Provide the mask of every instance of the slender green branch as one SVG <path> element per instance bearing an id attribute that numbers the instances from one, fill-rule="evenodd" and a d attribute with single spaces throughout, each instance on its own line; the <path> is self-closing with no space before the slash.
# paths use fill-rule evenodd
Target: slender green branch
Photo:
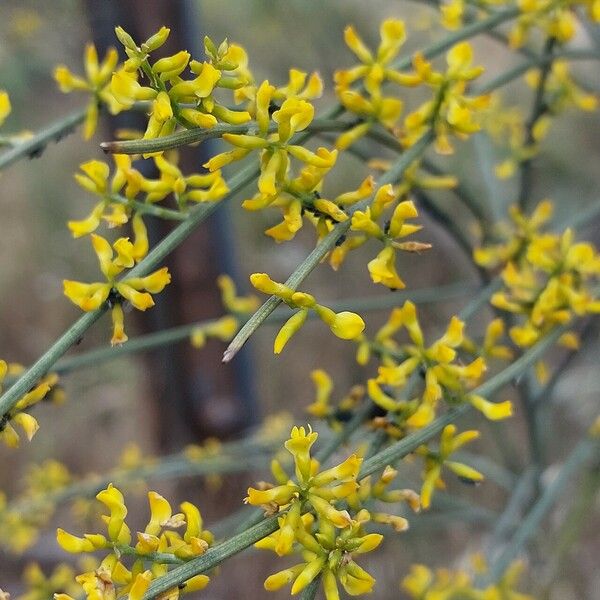
<path id="1" fill-rule="evenodd" d="M 0 170 L 5 168 L 15 162 L 24 157 L 34 158 L 40 155 L 48 144 L 53 141 L 57 142 L 76 128 L 85 119 L 86 109 L 81 109 L 59 120 L 8 150 L 0 155 Z"/>
<path id="2" fill-rule="evenodd" d="M 148 139 L 103 142 L 99 145 L 106 153 L 129 154 L 137 154 L 157 152 L 197 143 L 211 139 L 220 138 L 225 134 L 250 134 L 258 131 L 258 124 L 253 121 L 241 125 L 219 124 L 209 129 L 197 128 L 182 130 L 166 136 Z M 348 121 L 343 122 L 338 120 L 317 118 L 308 126 L 307 131 L 314 133 L 332 131 L 343 131 L 352 127 L 356 123 Z M 268 130 L 271 134 L 277 130 L 277 123 L 271 123 Z"/>
<path id="3" fill-rule="evenodd" d="M 491 281 L 460 311 L 459 316 L 462 320 L 467 320 L 481 308 L 485 304 L 486 304 L 493 294 L 501 288 L 503 284 L 501 277 L 497 276 Z"/>
<path id="4" fill-rule="evenodd" d="M 135 207 L 136 211 L 141 214 L 147 214 L 166 220 L 184 221 L 188 218 L 188 213 L 170 209 L 150 203 L 142 202 L 135 200 L 130 200 L 122 196 L 115 194 L 109 196 L 109 198 L 112 202 Z"/>
<path id="5" fill-rule="evenodd" d="M 599 447 L 598 439 L 586 438 L 577 445 L 561 468 L 559 473 L 543 493 L 516 531 L 509 544 L 492 564 L 486 577 L 486 581 L 493 582 L 498 581 L 514 559 L 522 550 L 531 537 L 538 531 L 543 519 L 554 504 L 573 475 L 579 470 L 593 457 L 598 455 Z"/>
<path id="6" fill-rule="evenodd" d="M 333 229 L 323 238 L 306 258 L 296 269 L 284 284 L 294 290 L 325 257 L 333 248 L 338 240 L 349 230 L 351 223 L 351 218 L 335 225 Z M 281 302 L 280 298 L 272 296 L 260 307 L 241 329 L 230 344 L 224 354 L 222 362 L 229 362 L 237 354 L 244 344 Z M 398 159 L 391 169 L 384 174 L 379 183 L 382 185 L 398 181 L 409 166 L 423 154 L 433 139 L 433 132 L 430 131 L 424 135 Z M 368 198 L 358 203 L 352 207 L 352 212 L 363 209 L 371 204 L 372 198 Z"/>
<path id="7" fill-rule="evenodd" d="M 534 469 L 528 469 L 521 474 L 518 481 L 515 483 L 510 496 L 501 515 L 497 520 L 494 528 L 489 538 L 485 544 L 485 549 L 484 551 L 488 564 L 499 546 L 512 530 L 517 527 L 521 520 L 522 513 L 526 510 L 527 502 L 530 499 L 535 487 L 536 474 Z"/>
<path id="8" fill-rule="evenodd" d="M 119 554 L 130 556 L 141 559 L 145 561 L 154 562 L 163 564 L 182 565 L 189 561 L 187 561 L 171 553 L 157 552 L 147 553 L 143 554 L 138 552 L 134 547 L 127 545 L 115 544 L 114 547 Z"/>

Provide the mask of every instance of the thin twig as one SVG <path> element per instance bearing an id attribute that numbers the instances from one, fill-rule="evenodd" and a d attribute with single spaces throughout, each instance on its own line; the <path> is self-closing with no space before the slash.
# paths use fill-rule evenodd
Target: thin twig
<path id="1" fill-rule="evenodd" d="M 74 130 L 84 120 L 86 113 L 86 109 L 79 109 L 38 132 L 31 137 L 17 144 L 13 147 L 0 155 L 0 170 L 24 157 L 34 158 L 40 156 L 48 144 L 53 141 L 57 142 Z"/>

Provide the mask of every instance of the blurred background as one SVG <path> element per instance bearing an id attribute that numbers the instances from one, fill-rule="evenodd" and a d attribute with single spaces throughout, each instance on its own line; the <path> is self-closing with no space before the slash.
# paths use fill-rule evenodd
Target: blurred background
<path id="1" fill-rule="evenodd" d="M 0 487 L 10 498 L 19 493 L 27 464 L 54 458 L 66 464 L 75 476 L 112 469 L 128 444 L 135 442 L 150 456 L 171 453 L 209 438 L 236 439 L 258 425 L 265 415 L 286 411 L 297 424 L 307 422 L 305 408 L 314 398 L 309 373 L 319 367 L 333 374 L 337 398 L 372 374 L 353 361 L 355 346 L 332 337 L 319 323 L 309 323 L 279 358 L 272 355 L 273 326 L 262 326 L 238 358 L 225 367 L 220 360 L 225 345 L 212 340 L 200 351 L 185 342 L 151 353 L 132 355 L 71 374 L 62 380 L 68 401 L 60 407 L 44 406 L 35 410 L 42 431 L 16 452 L 0 446 Z M 36 130 L 82 106 L 87 99 L 77 94 L 61 95 L 51 75 L 60 63 L 81 74 L 84 43 L 93 40 L 100 50 L 116 44 L 114 25 L 121 25 L 140 41 L 165 24 L 173 29 L 165 53 L 185 48 L 201 60 L 204 34 L 218 43 L 225 37 L 246 47 L 257 78 L 284 84 L 289 67 L 320 72 L 326 84 L 320 108 L 334 101 L 331 80 L 334 69 L 355 63 L 343 40 L 343 28 L 351 22 L 369 44 L 377 45 L 380 20 L 392 16 L 407 20 L 407 53 L 445 35 L 427 3 L 386 0 L 323 2 L 312 0 L 267 1 L 59 0 L 48 2 L 4 0 L 0 5 L 0 88 L 9 91 L 14 111 L 2 131 Z M 104 119 L 94 139 L 83 143 L 79 131 L 47 149 L 41 157 L 10 166 L 0 178 L 0 356 L 10 362 L 32 363 L 80 314 L 62 295 L 62 278 L 94 281 L 98 265 L 86 239 L 72 240 L 65 221 L 88 215 L 93 200 L 77 186 L 72 176 L 82 161 L 105 158 L 97 143 L 112 138 L 116 127 L 137 127 L 127 119 Z M 306 227 L 294 241 L 278 247 L 262 231 L 273 224 L 274 214 L 244 213 L 238 200 L 225 204 L 167 261 L 174 280 L 148 314 L 127 316 L 129 336 L 222 315 L 215 279 L 220 272 L 232 275 L 242 291 L 249 291 L 248 275 L 259 270 L 283 281 L 312 248 L 315 235 Z M 509 493 L 490 480 L 475 490 L 454 481 L 448 491 L 458 503 L 412 519 L 410 532 L 387 536 L 383 551 L 360 563 L 378 579 L 373 598 L 400 598 L 399 581 L 412 562 L 455 568 L 477 549 Z M 557 203 L 556 223 L 583 209 L 599 196 L 600 122 L 596 113 L 565 112 L 555 123 L 535 165 L 532 204 L 548 196 Z M 468 299 L 479 279 L 464 252 L 435 218 L 422 211 L 423 239 L 434 247 L 422 256 L 402 255 L 397 268 L 410 289 L 458 283 L 465 293 L 419 309 L 428 332 L 438 332 Z M 525 585 L 555 600 L 598 598 L 598 510 L 591 511 L 578 541 L 552 563 L 552 540 L 537 539 L 529 573 L 543 574 Z M 563 459 L 597 412 L 600 383 L 597 366 L 598 344 L 594 339 L 573 363 L 554 392 L 550 434 L 550 461 Z M 504 156 L 483 135 L 458 145 L 453 158 L 432 157 L 440 168 L 454 173 L 490 215 L 503 216 L 515 195 L 515 183 L 495 180 L 492 169 Z M 200 505 L 207 527 L 240 508 L 247 486 L 268 475 L 263 468 L 226 477 L 220 486 L 197 478 L 158 481 L 151 487 L 171 499 L 188 499 Z M 211 599 L 267 597 L 261 584 L 265 576 L 288 565 L 270 554 L 251 550 L 225 564 L 201 597 Z M 314 272 L 303 287 L 326 302 L 390 293 L 372 285 L 365 264 L 375 255 L 376 247 L 368 245 L 351 256 L 334 278 L 326 264 Z M 0 587 L 18 596 L 22 568 L 34 559 L 48 569 L 65 557 L 54 541 L 55 525 L 81 532 L 65 509 L 52 522 L 38 545 L 19 557 L 0 548 Z M 523 417 L 518 409 L 516 417 L 503 425 L 483 425 L 477 417 L 460 425 L 481 427 L 485 438 L 473 448 L 512 468 L 521 468 L 528 457 Z M 477 63 L 486 65 L 488 79 L 519 62 L 500 42 L 480 35 L 475 42 Z M 440 210 L 475 243 L 471 219 L 448 191 L 431 194 Z M 336 170 L 338 180 L 328 182 L 330 195 L 355 188 L 368 172 L 349 155 Z M 73 352 L 106 345 L 110 335 L 109 318 L 103 318 Z M 598 64 L 581 62 L 574 71 L 579 82 L 589 91 L 600 91 Z M 504 98 L 528 111 L 533 93 L 520 81 L 506 89 Z M 213 147 L 183 150 L 183 168 L 198 170 Z M 571 489 L 554 518 L 560 523 L 576 496 Z M 371 332 L 386 319 L 387 310 L 366 315 Z M 591 222 L 579 235 L 598 242 L 598 222 Z M 169 230 L 168 223 L 151 223 L 151 236 L 157 240 Z M 462 499 L 481 505 L 480 515 L 460 508 Z M 483 314 L 468 327 L 475 336 L 489 315 Z M 145 515 L 143 494 L 133 495 L 132 506 Z M 409 473 L 403 487 L 419 486 L 418 474 Z M 583 30 L 574 45 L 590 45 Z M 373 156 L 386 157 L 384 150 L 372 147 Z M 268 596 L 285 599 L 287 590 Z"/>

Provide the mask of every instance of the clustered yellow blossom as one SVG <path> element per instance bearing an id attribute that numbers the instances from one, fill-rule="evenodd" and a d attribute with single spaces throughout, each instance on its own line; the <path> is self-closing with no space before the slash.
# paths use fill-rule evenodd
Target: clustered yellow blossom
<path id="1" fill-rule="evenodd" d="M 236 148 L 215 156 L 204 165 L 212 171 L 234 161 L 242 159 L 254 151 L 259 151 L 260 174 L 257 194 L 243 201 L 242 206 L 251 211 L 272 207 L 280 210 L 284 220 L 264 232 L 278 242 L 291 240 L 303 225 L 303 217 L 312 222 L 320 235 L 326 234 L 335 223 L 349 219 L 342 207 L 345 200 L 349 204 L 353 197 L 349 194 L 330 200 L 321 197 L 322 182 L 325 176 L 335 164 L 338 151 L 320 147 L 313 151 L 294 143 L 292 138 L 297 133 L 304 130 L 312 123 L 315 107 L 307 100 L 311 95 L 296 95 L 294 87 L 287 86 L 286 96 L 278 110 L 270 111 L 270 107 L 278 98 L 278 89 L 265 81 L 256 89 L 256 98 L 251 110 L 256 120 L 256 131 L 252 134 L 223 134 L 222 139 Z M 292 158 L 303 166 L 295 173 L 292 169 Z"/>
<path id="2" fill-rule="evenodd" d="M 506 571 L 498 582 L 482 588 L 475 587 L 472 575 L 465 571 L 459 570 L 439 569 L 434 572 L 423 564 L 412 565 L 411 572 L 401 581 L 401 587 L 413 600 L 439 600 L 443 599 L 478 600 L 533 600 L 533 596 L 517 592 L 517 587 L 524 565 L 520 562 L 514 562 Z"/>
<path id="3" fill-rule="evenodd" d="M 125 270 L 132 267 L 146 255 L 148 248 L 146 230 L 140 217 L 134 223 L 135 239 L 133 243 L 127 238 L 121 237 L 111 245 L 105 238 L 95 234 L 91 235 L 92 244 L 97 256 L 102 273 L 106 278 L 106 282 L 85 283 L 69 280 L 64 280 L 64 293 L 72 302 L 85 311 L 98 310 L 108 300 L 112 308 L 113 334 L 111 342 L 114 345 L 124 343 L 128 339 L 124 329 L 124 317 L 122 304 L 125 300 L 138 310 L 144 311 L 154 305 L 152 294 L 160 293 L 170 281 L 170 275 L 166 266 L 144 277 L 115 279 Z"/>
<path id="4" fill-rule="evenodd" d="M 552 38 L 563 44 L 573 39 L 577 28 L 577 16 L 576 11 L 580 7 L 586 11 L 589 18 L 596 22 L 600 22 L 600 2 L 596 0 L 480 0 L 477 4 L 477 8 L 489 9 L 497 9 L 501 7 L 509 8 L 515 6 L 519 9 L 519 13 L 509 33 L 509 43 L 512 48 L 519 48 L 526 42 L 532 29 L 536 28 L 542 30 L 548 38 Z M 466 0 L 444 0 L 440 7 L 442 25 L 451 30 L 460 28 L 464 21 L 465 14 L 470 3 Z"/>
<path id="5" fill-rule="evenodd" d="M 318 462 L 312 458 L 310 451 L 317 438 L 317 433 L 302 427 L 294 427 L 285 446 L 294 458 L 295 479 L 291 479 L 277 460 L 272 462 L 272 472 L 277 482 L 276 486 L 262 482 L 258 488 L 248 488 L 247 503 L 265 508 L 268 513 L 279 514 L 279 529 L 271 535 L 256 543 L 256 547 L 274 551 L 280 556 L 298 552 L 302 557 L 302 562 L 269 576 L 264 583 L 266 590 L 276 590 L 292 582 L 291 594 L 297 594 L 320 575 L 327 600 L 339 599 L 338 582 L 352 596 L 371 592 L 375 579 L 354 562 L 354 557 L 375 549 L 383 539 L 382 534 L 366 533 L 364 526 L 370 521 L 391 524 L 399 531 L 407 528 L 406 519 L 382 513 L 371 513 L 361 505 L 371 498 L 391 503 L 405 500 L 418 505 L 418 496 L 409 490 L 388 491 L 387 487 L 398 473 L 389 467 L 373 485 L 370 476 L 357 483 L 358 473 L 362 460 L 354 454 L 335 467 L 320 471 Z M 355 513 L 355 517 L 341 507 L 345 504 Z"/>
<path id="6" fill-rule="evenodd" d="M 118 52 L 113 46 L 107 50 L 104 60 L 99 62 L 97 51 L 93 44 L 87 44 L 84 57 L 85 78 L 75 75 L 63 64 L 55 68 L 54 77 L 63 93 L 69 93 L 75 90 L 87 92 L 91 96 L 87 107 L 84 128 L 84 139 L 92 138 L 97 126 L 99 105 L 106 104 L 112 114 L 117 114 L 122 109 L 110 91 L 110 81 L 114 70 L 118 62 Z"/>
<path id="7" fill-rule="evenodd" d="M 381 42 L 376 56 L 369 50 L 351 26 L 345 29 L 345 41 L 363 64 L 347 70 L 337 71 L 335 75 L 336 91 L 341 102 L 347 110 L 360 116 L 361 122 L 339 137 L 336 144 L 338 148 L 345 149 L 369 132 L 375 123 L 379 123 L 399 137 L 403 145 L 411 146 L 432 128 L 435 134 L 437 151 L 446 154 L 453 152 L 449 139 L 450 133 L 463 138 L 479 130 L 480 126 L 474 116 L 489 104 L 489 96 L 469 97 L 465 95 L 467 83 L 476 78 L 483 72 L 483 67 L 472 67 L 473 55 L 471 46 L 466 42 L 458 43 L 450 49 L 446 56 L 448 67 L 445 73 L 434 71 L 431 63 L 419 52 L 412 59 L 413 72 L 405 73 L 393 69 L 390 63 L 398 52 L 405 39 L 404 22 L 389 18 L 381 24 Z M 386 81 L 408 87 L 426 86 L 432 89 L 432 97 L 406 116 L 402 126 L 397 125 L 403 109 L 403 102 L 399 98 L 383 96 L 382 86 Z M 350 89 L 350 85 L 359 80 L 363 81 L 368 98 L 358 89 Z"/>
<path id="8" fill-rule="evenodd" d="M 61 463 L 53 459 L 49 459 L 37 465 L 29 465 L 24 478 L 24 488 L 21 494 L 9 503 L 5 495 L 0 491 L 0 544 L 7 550 L 16 554 L 21 554 L 38 540 L 40 529 L 47 524 L 54 511 L 56 502 L 52 499 L 53 493 L 64 489 L 71 483 L 72 479 L 68 469 Z"/>
<path id="9" fill-rule="evenodd" d="M 468 0 L 443 0 L 439 6 L 441 20 L 441 24 L 447 29 L 452 30 L 459 29 L 463 24 L 466 10 L 468 7 Z M 499 5 L 510 3 L 513 4 L 515 0 L 479 0 L 478 7 L 484 9 L 489 9 Z"/>
<path id="10" fill-rule="evenodd" d="M 212 173 L 184 175 L 177 165 L 177 156 L 174 152 L 168 156 L 164 155 L 155 156 L 153 160 L 159 175 L 158 179 L 147 177 L 133 167 L 131 155 L 113 155 L 116 168 L 109 182 L 110 168 L 104 161 L 93 160 L 82 163 L 79 167 L 83 173 L 75 173 L 75 179 L 83 189 L 99 197 L 100 201 L 94 207 L 88 217 L 82 220 L 68 222 L 68 226 L 74 237 L 80 237 L 96 230 L 103 220 L 111 227 L 117 227 L 127 223 L 132 213 L 139 218 L 146 212 L 162 217 L 161 212 L 153 211 L 153 206 L 172 195 L 182 219 L 190 203 L 217 202 L 227 194 L 228 188 L 219 171 Z M 169 213 L 165 218 L 172 218 Z"/>
<path id="11" fill-rule="evenodd" d="M 363 320 L 358 314 L 348 311 L 344 311 L 337 313 L 327 307 L 317 303 L 315 298 L 310 294 L 303 292 L 299 292 L 283 284 L 275 282 L 266 273 L 253 273 L 250 278 L 252 285 L 261 292 L 277 296 L 292 308 L 298 309 L 282 327 L 276 337 L 274 343 L 274 353 L 279 354 L 291 338 L 304 324 L 310 311 L 314 312 L 320 319 L 328 325 L 334 335 L 342 339 L 349 340 L 357 338 L 364 331 L 365 324 Z"/>
<path id="12" fill-rule="evenodd" d="M 134 541 L 125 520 L 127 512 L 123 496 L 116 487 L 110 485 L 95 496 L 110 512 L 103 517 L 107 530 L 107 535 L 95 533 L 77 537 L 61 529 L 57 529 L 57 541 L 65 551 L 78 554 L 106 550 L 110 551 L 96 569 L 77 575 L 76 580 L 89 600 L 106 599 L 127 594 L 130 599 L 140 600 L 153 580 L 167 573 L 170 566 L 189 560 L 204 553 L 213 541 L 212 533 L 203 529 L 202 515 L 195 505 L 185 502 L 180 505 L 182 512 L 173 514 L 172 508 L 166 499 L 154 491 L 148 493 L 151 515 L 144 531 L 137 531 Z M 196 575 L 177 588 L 169 592 L 169 598 L 176 598 L 181 594 L 203 589 L 210 582 L 207 575 Z M 55 600 L 74 600 L 70 594 L 55 594 Z M 131 567 L 126 567 L 125 560 L 128 555 L 133 556 Z M 181 534 L 176 529 L 184 529 Z"/>
<path id="13" fill-rule="evenodd" d="M 221 295 L 222 303 L 225 309 L 232 313 L 224 316 L 218 319 L 196 327 L 193 329 L 190 337 L 192 345 L 197 348 L 203 348 L 208 338 L 215 338 L 222 341 L 230 341 L 238 330 L 240 325 L 241 318 L 245 317 L 253 313 L 259 307 L 259 301 L 257 297 L 253 295 L 243 296 L 238 296 L 234 282 L 228 275 L 220 275 L 217 280 L 217 284 L 221 291 Z"/>
<path id="14" fill-rule="evenodd" d="M 435 418 L 438 402 L 443 399 L 450 404 L 468 402 L 490 419 L 503 419 L 511 415 L 511 405 L 509 401 L 493 403 L 469 391 L 480 379 L 487 367 L 483 356 L 478 356 L 466 365 L 461 363 L 458 352 L 464 341 L 464 323 L 457 317 L 452 318 L 445 333 L 430 346 L 426 345 L 413 302 L 406 301 L 402 307 L 393 310 L 387 323 L 380 329 L 375 338 L 385 359 L 378 370 L 378 377 L 368 380 L 368 392 L 372 401 L 388 413 L 386 427 L 391 435 L 402 436 L 405 428 L 423 428 Z M 405 328 L 412 343 L 400 345 L 392 338 L 401 329 Z M 363 339 L 359 345 L 358 359 L 364 363 L 369 358 L 369 346 Z M 413 389 L 422 376 L 423 382 L 416 394 Z"/>
<path id="15" fill-rule="evenodd" d="M 446 55 L 447 69 L 445 73 L 435 71 L 432 64 L 426 60 L 422 54 L 418 53 L 413 58 L 414 78 L 433 89 L 433 98 L 421 104 L 417 109 L 406 116 L 400 135 L 403 145 L 410 146 L 425 134 L 428 128 L 433 127 L 435 135 L 435 148 L 439 154 L 451 154 L 454 150 L 449 138 L 451 134 L 463 139 L 480 130 L 478 114 L 489 105 L 490 95 L 484 95 L 472 97 L 466 95 L 467 84 L 481 75 L 484 70 L 482 66 L 473 66 L 473 51 L 469 42 L 462 42 L 452 47 Z"/>
<path id="16" fill-rule="evenodd" d="M 311 448 L 317 440 L 318 434 L 309 428 L 308 432 L 304 427 L 293 427 L 289 438 L 284 445 L 294 460 L 296 482 L 290 479 L 279 462 L 275 459 L 272 464 L 272 471 L 278 485 L 264 483 L 258 488 L 249 488 L 246 502 L 253 505 L 262 506 L 269 512 L 276 513 L 284 506 L 285 512 L 281 519 L 279 531 L 271 537 L 276 541 L 273 548 L 280 556 L 290 552 L 294 539 L 294 533 L 300 522 L 300 518 L 305 509 L 303 505 L 307 502 L 316 512 L 320 518 L 342 528 L 352 524 L 352 519 L 347 510 L 339 510 L 335 508 L 335 501 L 344 499 L 358 488 L 357 477 L 362 460 L 355 453 L 338 465 L 320 472 L 318 463 L 311 456 Z"/>
<path id="17" fill-rule="evenodd" d="M 331 523 L 320 519 L 315 527 L 313 515 L 307 514 L 300 518 L 296 531 L 296 539 L 302 558 L 301 562 L 269 576 L 264 583 L 265 590 L 274 591 L 292 582 L 291 593 L 296 594 L 305 588 L 311 581 L 320 575 L 326 600 L 340 600 L 338 581 L 349 595 L 354 596 L 370 593 L 375 585 L 375 578 L 356 563 L 355 558 L 376 549 L 382 541 L 383 535 L 374 533 L 368 534 L 363 531 L 363 524 L 369 520 L 369 512 L 361 511 L 352 525 L 340 531 Z M 268 547 L 267 543 L 261 543 L 259 547 Z"/>
<path id="18" fill-rule="evenodd" d="M 32 415 L 25 411 L 41 401 L 51 397 L 51 392 L 58 382 L 58 376 L 54 373 L 50 373 L 42 378 L 31 390 L 21 397 L 9 411 L 0 417 L 0 440 L 8 447 L 15 448 L 19 446 L 20 437 L 13 425 L 20 427 L 29 441 L 33 438 L 39 427 L 37 420 Z M 22 367 L 18 365 L 11 365 L 0 359 L 0 394 L 2 390 L 2 383 L 7 375 L 14 375 L 22 371 Z"/>
<path id="19" fill-rule="evenodd" d="M 596 0 L 518 0 L 517 5 L 521 12 L 509 34 L 510 47 L 517 48 L 524 44 L 533 28 L 539 28 L 549 37 L 563 44 L 569 41 L 574 37 L 577 27 L 577 16 L 575 12 L 579 6 L 586 10 L 589 18 L 596 22 L 600 22 L 600 3 Z"/>
<path id="20" fill-rule="evenodd" d="M 478 264 L 488 267 L 502 266 L 501 276 L 505 287 L 491 297 L 491 302 L 495 307 L 521 316 L 520 322 L 509 329 L 511 340 L 518 346 L 524 348 L 532 345 L 556 326 L 570 322 L 573 317 L 600 312 L 600 299 L 594 286 L 600 276 L 600 256 L 592 244 L 587 242 L 575 242 L 573 231 L 568 229 L 561 233 L 543 233 L 539 231 L 552 215 L 552 205 L 548 200 L 539 204 L 528 218 L 515 207 L 510 210 L 512 225 L 505 228 L 502 243 L 476 249 L 473 257 Z M 568 333 L 561 338 L 561 343 L 570 348 L 577 347 L 578 341 L 574 333 Z"/>
<path id="21" fill-rule="evenodd" d="M 351 231 L 358 235 L 349 237 L 332 252 L 330 259 L 332 265 L 336 270 L 349 250 L 354 249 L 366 242 L 368 238 L 375 238 L 382 242 L 384 247 L 375 258 L 368 263 L 368 270 L 373 282 L 381 284 L 393 290 L 406 287 L 396 270 L 396 250 L 415 252 L 431 248 L 429 244 L 417 242 L 405 242 L 400 240 L 420 230 L 423 226 L 406 223 L 407 219 L 412 219 L 418 216 L 417 210 L 412 200 L 406 200 L 395 204 L 390 217 L 383 227 L 378 222 L 384 213 L 396 201 L 396 193 L 392 186 L 388 184 L 379 188 L 375 195 L 373 203 L 364 210 L 357 210 L 352 214 Z"/>
<path id="22" fill-rule="evenodd" d="M 392 129 L 396 124 L 403 110 L 403 101 L 395 96 L 385 96 L 381 86 L 388 81 L 401 85 L 413 85 L 413 79 L 394 69 L 390 64 L 397 55 L 406 38 L 404 22 L 396 19 L 388 19 L 383 21 L 380 27 L 380 44 L 375 54 L 365 44 L 352 26 L 345 27 L 344 36 L 345 42 L 362 63 L 347 70 L 337 70 L 334 75 L 337 95 L 344 107 L 349 111 L 360 116 L 361 122 L 338 137 L 335 145 L 340 149 L 346 149 L 366 134 L 378 122 L 388 129 Z M 358 81 L 363 81 L 368 97 L 359 90 L 350 87 Z"/>
<path id="23" fill-rule="evenodd" d="M 20 554 L 35 543 L 39 536 L 38 532 L 40 527 L 47 522 L 45 511 L 39 511 L 34 515 L 24 515 L 19 511 L 12 510 L 3 491 L 0 491 L 0 542 L 4 548 L 14 553 Z"/>

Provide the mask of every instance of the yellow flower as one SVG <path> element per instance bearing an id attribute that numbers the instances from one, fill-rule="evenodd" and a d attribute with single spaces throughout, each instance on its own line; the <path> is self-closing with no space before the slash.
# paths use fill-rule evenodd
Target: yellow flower
<path id="1" fill-rule="evenodd" d="M 99 62 L 96 48 L 92 43 L 86 46 L 84 57 L 85 79 L 75 75 L 63 64 L 55 68 L 54 77 L 63 93 L 68 93 L 75 90 L 90 92 L 90 98 L 87 109 L 84 127 L 84 140 L 92 137 L 97 127 L 98 111 L 98 104 L 103 103 L 107 104 L 112 113 L 117 112 L 113 101 L 108 90 L 110 79 L 118 61 L 118 54 L 115 48 L 111 47 L 107 50 L 104 60 Z"/>
<path id="2" fill-rule="evenodd" d="M 98 282 L 89 284 L 68 280 L 64 280 L 64 293 L 72 302 L 85 311 L 97 310 L 107 301 L 111 292 L 116 292 L 121 299 L 129 301 L 136 309 L 144 311 L 154 305 L 152 295 L 161 292 L 171 279 L 168 269 L 164 267 L 147 276 L 118 280 L 114 279 L 125 269 L 131 267 L 144 256 L 147 250 L 147 241 L 145 237 L 145 229 L 138 224 L 138 238 L 134 245 L 126 238 L 120 238 L 111 246 L 108 241 L 100 236 L 92 234 L 91 239 L 101 270 L 107 279 L 105 283 Z M 123 315 L 118 299 L 113 307 L 113 343 L 122 343 L 127 340 L 123 327 Z"/>
<path id="3" fill-rule="evenodd" d="M 315 298 L 311 295 L 303 292 L 298 292 L 281 283 L 275 282 L 265 273 L 253 273 L 250 278 L 252 285 L 261 292 L 277 296 L 291 307 L 301 309 L 284 324 L 276 337 L 274 345 L 274 353 L 279 354 L 293 335 L 302 327 L 306 320 L 309 310 L 313 310 L 321 320 L 326 323 L 337 337 L 348 340 L 358 338 L 366 326 L 363 320 L 358 314 L 348 311 L 337 313 L 326 307 L 317 303 Z"/>
<path id="4" fill-rule="evenodd" d="M 374 283 L 380 283 L 391 289 L 402 289 L 406 286 L 397 273 L 395 265 L 395 249 L 391 246 L 386 246 L 379 253 L 375 259 L 371 260 L 368 264 L 368 269 Z"/>

